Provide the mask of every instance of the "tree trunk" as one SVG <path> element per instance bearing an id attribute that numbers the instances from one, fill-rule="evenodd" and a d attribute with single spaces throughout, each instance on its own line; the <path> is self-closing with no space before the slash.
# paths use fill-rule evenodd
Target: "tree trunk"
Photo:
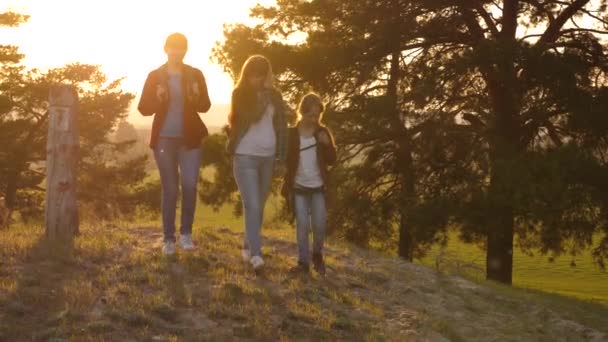
<path id="1" fill-rule="evenodd" d="M 513 252 L 513 239 L 514 235 L 513 224 L 513 214 L 511 209 L 505 206 L 496 208 L 494 219 L 487 236 L 486 269 L 486 279 L 495 281 L 510 285 L 512 284 Z"/>
<path id="2" fill-rule="evenodd" d="M 51 87 L 49 99 L 49 122 L 47 146 L 47 159 L 46 166 L 47 170 L 45 211 L 46 237 L 50 240 L 70 240 L 78 233 L 79 225 L 79 220 L 76 196 L 76 173 L 78 158 L 79 143 L 76 117 L 77 113 L 77 94 L 73 87 L 61 85 Z"/>
<path id="3" fill-rule="evenodd" d="M 413 261 L 414 241 L 413 235 L 410 227 L 407 220 L 407 214 L 403 212 L 400 216 L 399 233 L 399 245 L 398 252 L 399 256 L 403 259 L 411 262 Z"/>
<path id="4" fill-rule="evenodd" d="M 401 73 L 400 65 L 401 51 L 397 47 L 391 55 L 389 77 L 387 87 L 387 97 L 390 102 L 390 109 L 393 113 L 392 118 L 393 130 L 402 136 L 396 142 L 398 146 L 396 151 L 397 171 L 401 178 L 399 224 L 399 231 L 398 254 L 401 258 L 411 262 L 413 258 L 415 243 L 414 233 L 411 226 L 408 221 L 408 213 L 414 202 L 415 180 L 414 181 L 413 162 L 410 141 L 410 137 L 400 116 L 401 112 L 399 106 L 397 90 Z"/>
<path id="5" fill-rule="evenodd" d="M 486 279 L 512 285 L 513 248 L 514 226 L 514 216 L 512 202 L 511 203 L 513 187 L 517 185 L 509 177 L 510 168 L 514 163 L 515 155 L 510 148 L 503 148 L 512 144 L 504 145 L 505 140 L 501 140 L 495 147 L 491 161 L 491 176 L 488 199 L 490 207 L 487 213 L 488 228 L 487 233 L 486 270 Z"/>
<path id="6" fill-rule="evenodd" d="M 491 176 L 488 199 L 490 207 L 486 215 L 488 224 L 487 237 L 486 266 L 486 276 L 488 280 L 492 280 L 511 285 L 512 281 L 513 253 L 514 219 L 512 196 L 514 188 L 519 185 L 514 183 L 509 174 L 511 167 L 515 164 L 516 155 L 515 142 L 509 138 L 500 136 L 495 141 L 491 157 Z"/>
<path id="7" fill-rule="evenodd" d="M 0 214 L 1 218 L 0 227 L 8 227 L 11 223 L 12 212 L 13 212 L 15 206 L 17 191 L 17 184 L 19 177 L 18 170 L 14 170 L 17 172 L 11 172 L 8 176 L 7 186 L 5 195 L 3 208 L 0 208 L 3 211 Z"/>
<path id="8" fill-rule="evenodd" d="M 488 219 L 486 262 L 486 279 L 512 285 L 514 223 L 514 214 L 511 199 L 515 185 L 509 178 L 509 172 L 521 150 L 520 142 L 521 128 L 519 118 L 521 98 L 514 63 L 499 64 L 499 73 L 487 72 L 486 76 L 494 117 L 493 128 L 490 135 L 490 153 L 491 175 L 488 199 L 492 209 L 487 213 Z"/>
<path id="9" fill-rule="evenodd" d="M 411 262 L 413 260 L 415 245 L 415 232 L 408 219 L 409 213 L 415 202 L 415 176 L 413 170 L 413 161 L 411 147 L 409 142 L 409 138 L 405 137 L 401 140 L 397 158 L 400 171 L 401 183 L 400 206 L 399 237 L 399 248 L 398 252 L 400 257 Z"/>

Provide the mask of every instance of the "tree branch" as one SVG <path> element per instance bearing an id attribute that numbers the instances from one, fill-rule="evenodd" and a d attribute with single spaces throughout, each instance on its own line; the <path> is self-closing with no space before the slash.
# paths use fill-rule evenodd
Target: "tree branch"
<path id="1" fill-rule="evenodd" d="M 608 25 L 608 21 L 607 21 L 602 18 L 597 16 L 597 15 L 590 13 L 592 12 L 584 9 L 581 9 L 581 12 L 585 13 L 585 14 L 594 19 L 605 25 Z"/>
<path id="2" fill-rule="evenodd" d="M 560 31 L 560 36 L 564 34 L 570 33 L 581 32 L 586 32 L 600 34 L 605 35 L 603 34 L 608 34 L 608 31 L 592 29 L 582 28 L 571 28 L 573 29 L 568 29 Z"/>
<path id="3" fill-rule="evenodd" d="M 499 33 L 499 32 L 495 23 L 493 19 L 487 11 L 486 11 L 481 3 L 475 2 L 475 8 L 477 12 L 481 17 L 484 21 L 486 25 L 494 37 L 498 37 Z"/>
<path id="4" fill-rule="evenodd" d="M 564 10 L 558 16 L 548 27 L 544 33 L 539 40 L 539 44 L 545 44 L 555 42 L 560 35 L 560 32 L 564 24 L 586 5 L 590 0 L 575 0 Z"/>
<path id="5" fill-rule="evenodd" d="M 538 2 L 540 1 L 536 0 L 527 0 L 523 2 L 525 2 L 532 6 L 536 8 L 546 16 L 550 24 L 551 23 L 555 20 L 555 19 L 550 11 L 549 11 L 543 6 L 545 5 Z"/>
<path id="6" fill-rule="evenodd" d="M 548 123 L 545 127 L 547 128 L 548 134 L 551 139 L 556 146 L 560 147 L 564 144 L 563 143 L 556 129 L 552 124 Z"/>
<path id="7" fill-rule="evenodd" d="M 485 36 L 484 32 L 472 11 L 468 8 L 464 7 L 460 7 L 460 11 L 465 24 L 470 32 L 471 36 L 476 43 L 478 43 L 484 40 Z"/>
<path id="8" fill-rule="evenodd" d="M 501 34 L 503 39 L 507 40 L 511 40 L 515 38 L 517 26 L 518 10 L 519 0 L 505 0 L 502 20 L 502 29 Z"/>

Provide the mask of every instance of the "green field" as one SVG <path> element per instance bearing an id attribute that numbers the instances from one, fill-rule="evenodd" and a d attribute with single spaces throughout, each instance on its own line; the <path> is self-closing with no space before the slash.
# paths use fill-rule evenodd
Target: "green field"
<path id="1" fill-rule="evenodd" d="M 575 266 L 571 266 L 572 257 L 562 256 L 551 262 L 547 256 L 537 255 L 529 256 L 516 249 L 514 256 L 513 285 L 517 287 L 525 288 L 558 294 L 601 303 L 608 304 L 608 271 L 602 271 L 593 261 L 589 250 L 574 258 Z M 461 272 L 477 278 L 483 278 L 483 271 L 485 267 L 485 252 L 478 246 L 461 242 L 454 237 L 447 246 L 444 253 L 446 261 L 449 265 L 446 268 Z M 434 247 L 425 258 L 418 262 L 431 267 L 436 267 L 436 262 L 439 251 L 439 247 Z"/>
<path id="2" fill-rule="evenodd" d="M 575 266 L 571 266 L 572 258 L 568 256 L 562 256 L 550 262 L 548 257 L 537 254 L 529 256 L 516 249 L 514 257 L 513 286 L 518 287 L 558 294 L 608 305 L 608 272 L 601 270 L 593 261 L 589 250 L 574 258 Z M 485 252 L 477 245 L 464 243 L 459 241 L 456 234 L 452 234 L 448 245 L 439 257 L 440 249 L 437 245 L 423 258 L 415 262 L 431 267 L 436 268 L 439 259 L 439 268 L 445 271 L 462 274 L 481 281 L 484 277 L 485 261 Z M 233 228 L 242 226 L 241 219 L 234 217 L 231 208 L 226 207 L 218 212 L 213 212 L 210 208 L 199 204 L 196 221 L 202 225 L 214 227 L 227 226 Z M 271 198 L 268 202 L 266 214 L 267 222 L 281 206 L 281 200 L 277 198 Z M 202 177 L 210 177 L 212 173 L 211 168 L 204 168 Z M 291 229 L 284 223 L 275 222 L 266 225 L 275 227 L 279 225 Z M 151 178 L 157 177 L 155 170 Z"/>
<path id="3" fill-rule="evenodd" d="M 81 232 L 72 249 L 58 249 L 44 241 L 44 228 L 39 225 L 16 225 L 0 232 L 0 311 L 0 340 L 231 340 L 348 340 L 375 341 L 392 340 L 555 341 L 604 340 L 608 337 L 605 323 L 608 307 L 605 300 L 599 304 L 605 291 L 599 285 L 606 273 L 594 273 L 579 261 L 580 274 L 573 278 L 569 263 L 564 263 L 566 273 L 556 271 L 561 261 L 551 264 L 526 260 L 529 266 L 527 280 L 543 278 L 543 282 L 527 285 L 517 283 L 522 276 L 516 268 L 516 285 L 575 296 L 586 300 L 504 286 L 481 280 L 477 283 L 437 273 L 433 269 L 407 263 L 377 251 L 365 250 L 337 241 L 329 241 L 326 247 L 329 277 L 293 275 L 289 270 L 296 262 L 296 247 L 293 228 L 272 219 L 264 227 L 264 256 L 268 264 L 262 274 L 255 274 L 240 258 L 242 223 L 227 206 L 216 212 L 201 204 L 197 213 L 193 234 L 199 248 L 191 253 L 178 252 L 177 257 L 165 258 L 161 256 L 162 236 L 158 212 L 124 220 L 81 222 Z M 469 246 L 459 245 L 444 252 L 440 266 L 446 272 L 454 271 L 484 278 L 471 270 L 472 261 L 482 260 L 483 253 Z M 267 207 L 267 218 L 271 219 L 277 208 L 275 199 Z M 424 261 L 434 267 L 433 254 L 440 251 L 435 248 Z M 568 284 L 559 288 L 548 279 Z"/>
<path id="4" fill-rule="evenodd" d="M 532 256 L 526 255 L 518 250 L 514 256 L 514 286 L 524 288 L 558 294 L 608 305 L 608 271 L 602 271 L 593 261 L 589 250 L 574 259 L 577 266 L 571 266 L 572 258 L 566 256 L 560 257 L 551 262 L 547 256 L 537 255 Z M 463 274 L 477 280 L 483 280 L 485 265 L 485 253 L 479 246 L 458 241 L 454 234 L 439 260 L 441 269 L 448 272 Z M 207 207 L 199 204 L 195 224 L 210 227 L 228 227 L 239 231 L 243 220 L 232 215 L 232 208 L 225 207 L 217 213 Z M 435 245 L 426 256 L 417 262 L 427 266 L 435 268 L 441 248 Z M 280 204 L 276 200 L 269 200 L 265 216 L 267 221 L 272 218 Z M 275 222 L 266 225 L 274 228 L 278 225 L 283 226 L 287 234 L 291 234 L 289 224 Z M 295 242 L 295 230 L 293 236 Z"/>
<path id="5" fill-rule="evenodd" d="M 608 272 L 601 270 L 593 261 L 589 250 L 574 258 L 575 266 L 571 266 L 572 258 L 568 256 L 562 256 L 550 262 L 548 257 L 537 254 L 531 257 L 516 249 L 514 257 L 514 266 L 513 285 L 517 287 L 553 293 L 608 305 Z M 438 246 L 433 247 L 425 257 L 415 261 L 418 263 L 447 272 L 461 274 L 480 281 L 484 279 L 485 259 L 485 252 L 477 245 L 460 242 L 455 233 L 450 236 L 450 241 L 442 252 Z M 216 227 L 226 227 L 240 231 L 242 226 L 242 219 L 234 216 L 231 207 L 225 206 L 217 213 L 199 202 L 195 222 L 195 226 Z M 265 227 L 280 228 L 286 229 L 286 234 L 292 234 L 295 242 L 295 232 L 290 232 L 291 227 L 286 223 L 273 220 L 275 214 L 282 204 L 282 200 L 278 198 L 271 198 L 268 202 L 265 215 Z M 141 222 L 151 225 L 159 225 L 160 217 L 151 216 Z M 203 177 L 210 177 L 212 170 L 208 168 L 203 170 Z M 154 171 L 150 179 L 157 177 Z"/>

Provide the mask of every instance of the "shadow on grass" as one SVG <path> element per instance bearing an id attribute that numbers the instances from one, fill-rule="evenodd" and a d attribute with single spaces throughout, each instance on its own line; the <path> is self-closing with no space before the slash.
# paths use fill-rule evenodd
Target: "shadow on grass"
<path id="1" fill-rule="evenodd" d="M 82 320 L 84 316 L 84 311 L 70 307 L 70 294 L 66 290 L 65 285 L 79 278 L 92 277 L 97 271 L 95 267 L 85 267 L 78 263 L 73 239 L 52 242 L 48 241 L 42 233 L 28 250 L 22 256 L 15 259 L 15 263 L 7 265 L 10 269 L 6 281 L 14 282 L 13 289 L 5 298 L 0 299 L 3 309 L 3 313 L 0 325 L 0 340 L 6 340 L 11 341 L 29 339 L 44 340 L 63 337 L 64 332 L 62 328 L 72 322 Z"/>

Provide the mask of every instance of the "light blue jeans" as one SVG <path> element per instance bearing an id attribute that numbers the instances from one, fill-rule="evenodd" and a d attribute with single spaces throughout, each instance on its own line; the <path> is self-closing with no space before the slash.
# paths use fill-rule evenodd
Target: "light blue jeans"
<path id="1" fill-rule="evenodd" d="M 188 149 L 184 146 L 181 138 L 168 138 L 160 137 L 154 149 L 154 156 L 160 174 L 162 191 L 161 206 L 164 236 L 164 241 L 175 241 L 175 223 L 177 199 L 179 189 L 180 173 L 181 172 L 182 201 L 181 206 L 181 220 L 180 235 L 191 235 L 197 196 L 197 185 L 201 160 L 201 148 Z"/>
<path id="2" fill-rule="evenodd" d="M 306 193 L 294 193 L 294 207 L 296 219 L 296 228 L 298 247 L 298 260 L 302 263 L 310 263 L 309 238 L 309 231 L 312 230 L 313 234 L 313 254 L 321 254 L 323 251 L 323 246 L 326 233 L 326 218 L 327 220 L 325 193 L 321 191 Z"/>
<path id="3" fill-rule="evenodd" d="M 261 229 L 263 221 L 263 214 L 266 200 L 270 190 L 273 172 L 274 161 L 275 157 L 264 157 L 245 155 L 235 155 L 233 162 L 233 170 L 235 179 L 239 189 L 243 208 L 245 229 L 244 240 L 244 249 L 250 250 L 252 256 L 261 256 Z"/>

